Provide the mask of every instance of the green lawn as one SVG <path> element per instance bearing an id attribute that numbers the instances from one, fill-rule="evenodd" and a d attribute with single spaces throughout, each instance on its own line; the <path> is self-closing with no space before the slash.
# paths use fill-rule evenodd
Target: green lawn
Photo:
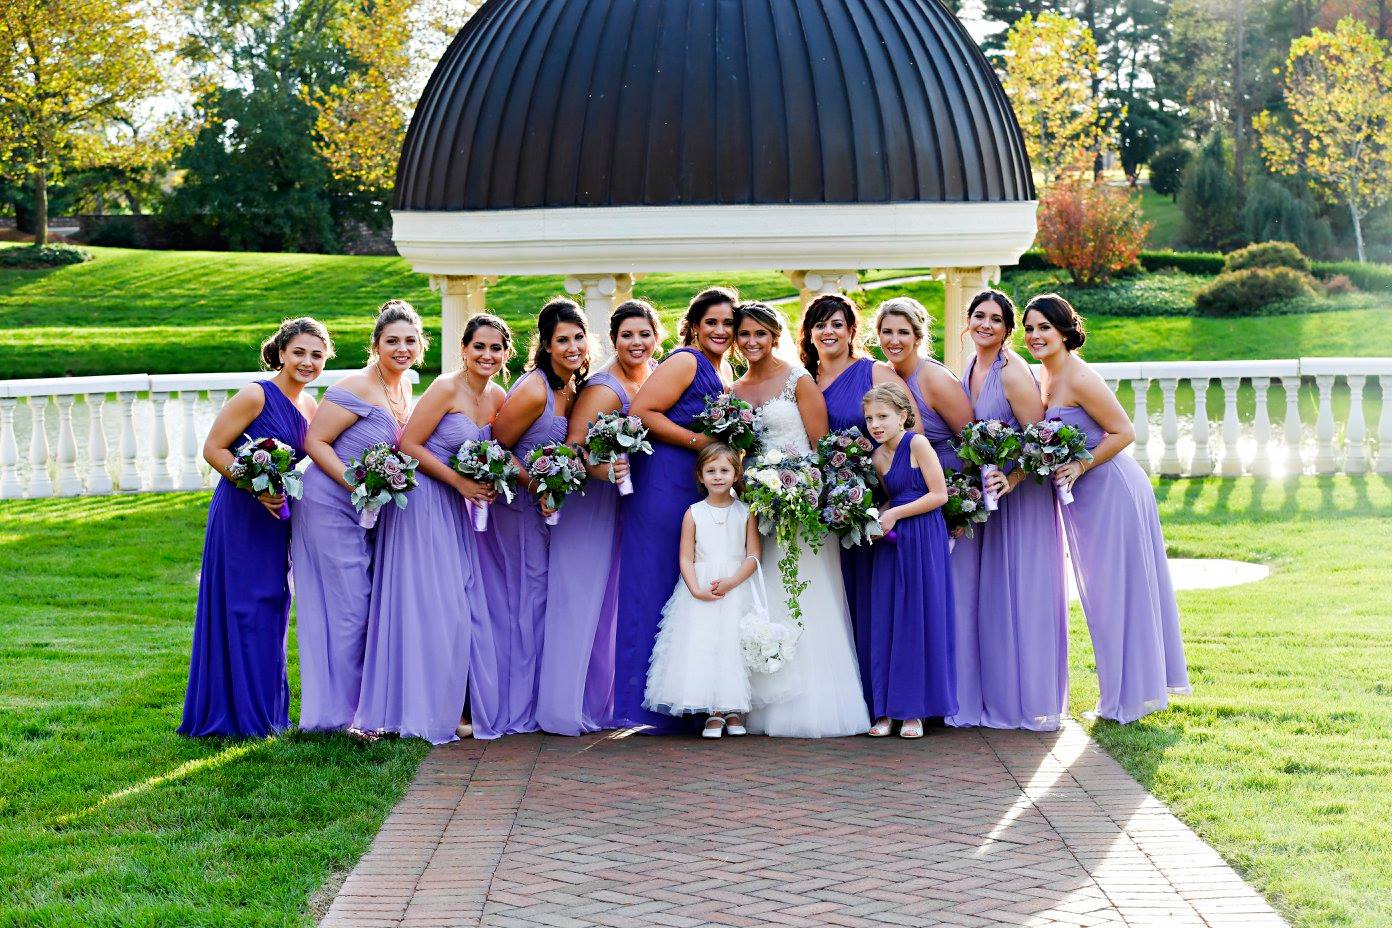
<path id="1" fill-rule="evenodd" d="M 1144 220 L 1151 223 L 1152 227 L 1147 235 L 1146 246 L 1151 249 L 1182 249 L 1183 214 L 1178 204 L 1171 201 L 1169 197 L 1154 192 L 1147 182 L 1141 185 L 1141 205 Z"/>
<path id="2" fill-rule="evenodd" d="M 192 742 L 177 737 L 207 494 L 0 502 L 0 669 L 0 925 L 138 926 L 307 924 L 309 899 L 328 876 L 358 858 L 425 751 L 418 744 L 385 742 L 366 748 L 341 737 L 297 736 L 248 743 Z M 1239 558 L 1269 563 L 1274 575 L 1257 585 L 1180 594 L 1195 696 L 1133 726 L 1095 725 L 1093 735 L 1304 928 L 1392 925 L 1392 829 L 1385 810 L 1392 790 L 1392 601 L 1385 552 L 1392 549 L 1392 482 L 1385 478 L 1307 478 L 1288 484 L 1244 480 L 1164 481 L 1157 488 L 1172 554 Z M 1072 709 L 1083 712 L 1096 698 L 1086 631 L 1075 608 Z"/>

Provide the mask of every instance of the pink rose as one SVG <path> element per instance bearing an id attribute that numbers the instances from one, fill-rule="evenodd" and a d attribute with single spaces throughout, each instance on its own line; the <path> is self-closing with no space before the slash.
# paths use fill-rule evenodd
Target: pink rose
<path id="1" fill-rule="evenodd" d="M 251 458 L 252 462 L 260 466 L 265 466 L 271 464 L 271 454 L 267 451 L 259 448 L 252 453 Z"/>
<path id="2" fill-rule="evenodd" d="M 382 462 L 382 470 L 388 477 L 394 477 L 402 472 L 402 468 L 400 463 L 395 457 L 387 457 Z"/>
<path id="3" fill-rule="evenodd" d="M 398 490 L 406 489 L 407 481 L 406 475 L 398 470 L 398 472 L 390 475 L 389 480 L 390 485 L 393 489 Z"/>
<path id="4" fill-rule="evenodd" d="M 863 501 L 865 494 L 865 490 L 859 486 L 853 486 L 849 491 L 847 495 L 849 499 L 852 503 L 858 504 Z"/>
<path id="5" fill-rule="evenodd" d="M 856 440 L 857 446 L 861 448 L 864 451 L 868 452 L 872 450 L 871 442 L 866 438 L 863 437 Z"/>
<path id="6" fill-rule="evenodd" d="M 531 466 L 532 473 L 539 476 L 546 476 L 552 474 L 556 468 L 556 462 L 550 456 L 543 456 L 536 459 Z"/>
<path id="7" fill-rule="evenodd" d="M 848 457 L 844 452 L 836 452 L 832 455 L 830 463 L 831 463 L 833 467 L 841 468 L 847 463 Z"/>

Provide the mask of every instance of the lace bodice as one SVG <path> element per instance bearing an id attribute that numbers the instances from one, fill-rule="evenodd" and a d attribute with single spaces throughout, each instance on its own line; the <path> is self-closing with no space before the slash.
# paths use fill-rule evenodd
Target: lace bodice
<path id="1" fill-rule="evenodd" d="M 794 365 L 782 389 L 771 399 L 756 409 L 759 415 L 758 436 L 764 448 L 776 448 L 787 453 L 802 455 L 811 452 L 811 447 L 796 399 L 796 386 L 799 378 L 811 376 L 806 370 Z"/>

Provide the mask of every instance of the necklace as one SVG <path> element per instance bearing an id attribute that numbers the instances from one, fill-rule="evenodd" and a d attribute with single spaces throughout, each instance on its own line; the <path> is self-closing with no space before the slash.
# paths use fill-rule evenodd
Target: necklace
<path id="1" fill-rule="evenodd" d="M 711 510 L 711 518 L 715 525 L 724 527 L 728 522 L 732 511 L 734 507 L 733 504 L 723 507 L 717 507 L 708 501 L 705 501 L 706 506 Z M 718 518 L 716 513 L 723 513 L 723 518 Z"/>
<path id="2" fill-rule="evenodd" d="M 379 382 L 383 388 L 390 413 L 397 422 L 404 425 L 409 417 L 409 401 L 405 399 L 398 400 L 393 398 L 392 393 L 383 376 L 379 365 L 375 369 Z"/>

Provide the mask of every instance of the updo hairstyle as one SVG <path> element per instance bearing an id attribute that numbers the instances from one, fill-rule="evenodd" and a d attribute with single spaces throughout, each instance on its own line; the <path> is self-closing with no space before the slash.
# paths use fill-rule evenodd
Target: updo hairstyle
<path id="1" fill-rule="evenodd" d="M 862 402 L 862 410 L 868 409 L 871 404 L 876 402 L 885 404 L 897 410 L 905 416 L 905 422 L 904 426 L 906 430 L 912 429 L 917 421 L 914 405 L 904 390 L 896 384 L 888 383 L 872 387 L 864 396 Z"/>
<path id="2" fill-rule="evenodd" d="M 282 353 L 296 337 L 302 334 L 312 335 L 324 343 L 326 361 L 334 357 L 335 353 L 333 343 L 324 325 L 312 317 L 301 317 L 293 319 L 284 320 L 275 334 L 263 341 L 260 350 L 261 363 L 264 370 L 280 370 L 283 366 Z"/>
<path id="3" fill-rule="evenodd" d="M 399 299 L 385 301 L 378 309 L 369 349 L 370 356 L 375 357 L 377 353 L 377 345 L 385 328 L 393 323 L 404 322 L 411 324 L 417 331 L 419 350 L 416 364 L 420 364 L 424 359 L 429 344 L 420 315 L 409 302 Z"/>
<path id="4" fill-rule="evenodd" d="M 1066 299 L 1055 293 L 1044 293 L 1036 296 L 1029 301 L 1023 315 L 1027 315 L 1031 311 L 1038 311 L 1062 335 L 1064 348 L 1070 351 L 1076 351 L 1084 345 L 1086 336 L 1083 319 Z"/>
<path id="5" fill-rule="evenodd" d="M 877 337 L 884 320 L 890 316 L 899 316 L 906 320 L 918 341 L 917 353 L 925 358 L 931 351 L 931 338 L 928 313 L 919 301 L 911 297 L 895 297 L 879 304 L 874 319 L 873 328 Z"/>
<path id="6" fill-rule="evenodd" d="M 646 300 L 632 299 L 624 302 L 614 309 L 609 320 L 609 332 L 611 344 L 617 344 L 617 338 L 622 324 L 630 319 L 637 318 L 644 318 L 652 328 L 659 344 L 665 340 L 667 333 L 654 307 Z"/>

